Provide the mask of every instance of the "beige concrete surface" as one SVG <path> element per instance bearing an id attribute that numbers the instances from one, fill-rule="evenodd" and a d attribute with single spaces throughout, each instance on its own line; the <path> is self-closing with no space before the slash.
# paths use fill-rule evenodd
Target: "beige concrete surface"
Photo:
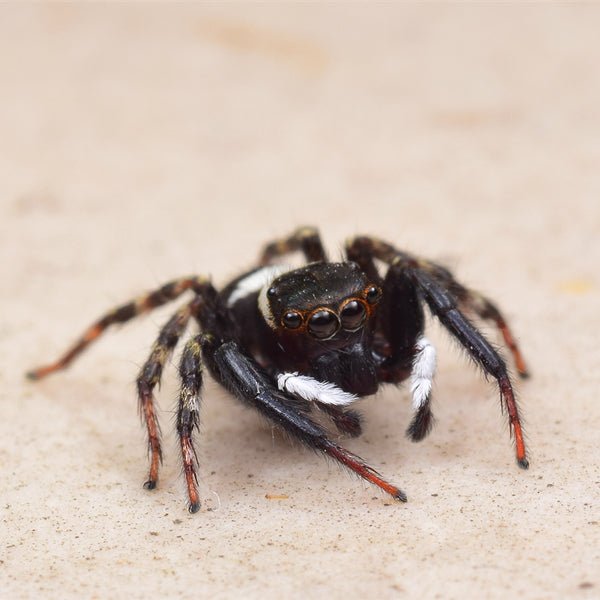
<path id="1" fill-rule="evenodd" d="M 600 234 L 600 10 L 597 5 L 106 5 L 18 5 L 0 5 L 0 246 L 1 250 L 0 393 L 0 598 L 359 598 L 596 598 L 600 596 L 598 490 Z M 135 376 L 171 307 L 110 333 L 67 371 L 36 384 L 24 382 L 24 370 L 55 357 L 94 319 L 112 306 L 174 277 L 192 272 L 210 274 L 219 285 L 253 262 L 262 243 L 307 222 L 319 226 L 333 255 L 348 235 L 368 232 L 450 265 L 462 280 L 495 298 L 511 319 L 534 375 L 518 385 L 532 464 L 528 473 L 518 470 L 495 390 L 434 323 L 431 334 L 440 349 L 435 392 L 436 427 L 428 439 L 415 446 L 403 436 L 411 414 L 408 391 L 388 388 L 359 404 L 366 421 L 364 436 L 343 442 L 408 492 L 410 502 L 401 506 L 308 451 L 293 445 L 211 383 L 205 391 L 199 447 L 202 511 L 194 516 L 187 514 L 173 427 L 177 381 L 171 366 L 159 396 L 166 457 L 157 491 L 142 490 L 147 465 L 134 394 Z"/>

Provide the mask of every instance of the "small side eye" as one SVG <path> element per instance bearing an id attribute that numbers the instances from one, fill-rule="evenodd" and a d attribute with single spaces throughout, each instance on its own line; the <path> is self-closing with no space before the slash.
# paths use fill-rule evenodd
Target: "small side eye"
<path id="1" fill-rule="evenodd" d="M 308 322 L 308 329 L 311 334 L 318 339 L 326 339 L 332 337 L 339 328 L 340 324 L 336 315 L 329 310 L 325 310 L 323 309 L 316 312 L 311 316 Z"/>
<path id="2" fill-rule="evenodd" d="M 355 300 L 351 300 L 345 304 L 341 312 L 341 322 L 342 326 L 345 330 L 354 331 L 360 328 L 365 319 L 366 313 L 366 309 L 362 302 Z"/>
<path id="3" fill-rule="evenodd" d="M 285 327 L 289 329 L 295 329 L 299 328 L 302 324 L 302 318 L 301 314 L 295 311 L 289 311 L 282 316 L 282 322 Z"/>
<path id="4" fill-rule="evenodd" d="M 371 305 L 376 304 L 380 299 L 382 294 L 381 289 L 376 286 L 371 286 L 367 288 L 365 293 L 367 302 Z"/>
<path id="5" fill-rule="evenodd" d="M 277 294 L 277 289 L 273 286 L 267 290 L 267 294 L 268 298 L 273 299 Z"/>

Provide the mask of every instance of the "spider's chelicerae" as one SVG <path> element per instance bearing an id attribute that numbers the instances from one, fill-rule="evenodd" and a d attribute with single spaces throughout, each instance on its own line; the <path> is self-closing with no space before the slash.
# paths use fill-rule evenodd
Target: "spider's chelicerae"
<path id="1" fill-rule="evenodd" d="M 513 387 L 503 359 L 465 315 L 492 321 L 499 329 L 522 377 L 527 375 L 526 366 L 504 317 L 491 301 L 458 283 L 449 271 L 435 263 L 411 255 L 373 237 L 357 237 L 347 242 L 345 262 L 329 262 L 318 234 L 314 228 L 301 228 L 289 237 L 266 245 L 257 268 L 243 273 L 218 292 L 206 277 L 194 276 L 177 279 L 106 314 L 84 332 L 83 337 L 56 362 L 29 372 L 29 377 L 36 380 L 67 366 L 111 325 L 124 322 L 171 301 L 190 289 L 193 295 L 164 325 L 137 380 L 139 405 L 147 427 L 150 461 L 147 489 L 155 489 L 162 455 L 153 391 L 159 383 L 165 364 L 192 319 L 201 330 L 186 342 L 179 365 L 181 384 L 176 422 L 191 513 L 200 508 L 193 435 L 199 423 L 203 362 L 217 382 L 295 438 L 338 462 L 398 500 L 406 501 L 406 495 L 355 455 L 340 446 L 310 414 L 315 408 L 323 412 L 341 433 L 356 437 L 362 432 L 360 415 L 349 408 L 358 398 L 374 394 L 382 383 L 398 384 L 410 378 L 414 415 L 406 433 L 414 442 L 425 438 L 432 425 L 431 392 L 437 353 L 424 334 L 424 304 L 441 322 L 485 372 L 496 379 L 514 438 L 518 466 L 529 467 Z M 296 269 L 275 262 L 279 257 L 298 250 L 306 257 L 307 265 Z M 388 269 L 382 275 L 376 261 Z"/>

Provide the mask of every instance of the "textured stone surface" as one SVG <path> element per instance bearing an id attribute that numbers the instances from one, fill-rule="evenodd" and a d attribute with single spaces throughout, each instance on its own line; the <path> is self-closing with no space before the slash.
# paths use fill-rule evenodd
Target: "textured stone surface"
<path id="1" fill-rule="evenodd" d="M 0 201 L 1 297 L 0 346 L 1 596 L 6 597 L 260 597 L 329 596 L 585 598 L 599 595 L 598 434 L 600 251 L 600 9 L 596 6 L 261 6 L 101 6 L 4 4 L 0 9 Z M 497 299 L 515 328 L 532 369 L 533 379 L 518 385 L 531 455 L 531 470 L 517 469 L 495 389 L 475 374 L 466 357 L 433 325 L 432 337 L 439 346 L 439 372 L 435 387 L 436 428 L 427 440 L 415 446 L 402 435 L 411 415 L 407 390 L 387 389 L 360 404 L 367 420 L 364 437 L 346 443 L 408 492 L 409 503 L 399 506 L 332 465 L 286 441 L 214 385 L 206 386 L 200 445 L 202 512 L 188 516 L 172 424 L 177 386 L 172 368 L 159 395 L 166 455 L 158 490 L 142 490 L 146 469 L 143 434 L 136 417 L 134 378 L 168 309 L 109 334 L 68 371 L 37 384 L 25 383 L 24 370 L 54 357 L 106 308 L 188 271 L 209 273 L 218 284 L 252 262 L 263 242 L 305 223 L 319 225 L 333 254 L 347 235 L 368 232 L 449 264 L 463 280 Z"/>

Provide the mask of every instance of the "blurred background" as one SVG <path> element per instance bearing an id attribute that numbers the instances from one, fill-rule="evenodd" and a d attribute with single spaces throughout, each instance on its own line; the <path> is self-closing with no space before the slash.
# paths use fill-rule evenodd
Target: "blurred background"
<path id="1" fill-rule="evenodd" d="M 1 508 L 12 540 L 0 568 L 8 598 L 47 595 L 142 595 L 147 590 L 180 596 L 297 595 L 300 581 L 308 594 L 449 597 L 519 593 L 523 598 L 584 597 L 598 594 L 598 493 L 597 428 L 600 199 L 600 7 L 593 4 L 144 4 L 7 4 L 0 5 L 0 237 L 3 317 L 0 326 L 1 428 L 0 459 L 9 487 Z M 410 415 L 407 392 L 387 391 L 363 406 L 369 425 L 364 438 L 347 443 L 409 492 L 410 505 L 392 508 L 372 490 L 281 439 L 214 387 L 208 387 L 201 447 L 204 511 L 190 520 L 185 510 L 171 423 L 176 382 L 166 382 L 162 395 L 164 436 L 171 440 L 160 489 L 149 495 L 141 489 L 145 469 L 143 436 L 134 415 L 133 380 L 167 311 L 100 343 L 68 372 L 35 386 L 22 383 L 23 370 L 55 357 L 89 322 L 115 304 L 189 271 L 211 275 L 218 285 L 253 263 L 262 244 L 303 224 L 318 225 L 334 257 L 348 236 L 367 232 L 451 266 L 462 280 L 495 297 L 516 329 L 535 377 L 520 389 L 530 439 L 532 470 L 517 472 L 493 388 L 470 373 L 468 363 L 435 327 L 432 335 L 441 347 L 436 391 L 438 424 L 430 439 L 416 447 L 402 437 Z M 264 500 L 275 491 L 291 498 L 287 503 Z"/>

